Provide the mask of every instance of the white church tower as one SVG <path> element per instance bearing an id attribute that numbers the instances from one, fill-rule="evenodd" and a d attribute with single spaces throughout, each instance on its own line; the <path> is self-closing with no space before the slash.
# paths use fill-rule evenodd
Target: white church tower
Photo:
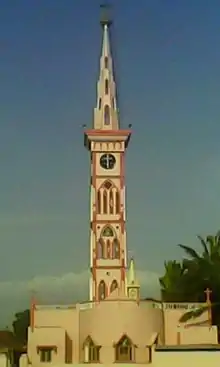
<path id="1" fill-rule="evenodd" d="M 126 276 L 127 258 L 126 233 L 125 170 L 125 151 L 128 145 L 129 139 L 131 134 L 131 130 L 124 130 L 120 128 L 119 116 L 117 104 L 116 91 L 116 83 L 113 71 L 113 62 L 110 41 L 110 33 L 111 21 L 105 13 L 101 21 L 103 36 L 100 61 L 99 76 L 97 83 L 97 102 L 94 112 L 93 128 L 84 131 L 85 145 L 90 152 L 91 156 L 90 211 L 90 267 L 91 271 L 90 280 L 90 301 L 96 301 L 103 300 L 113 291 L 117 288 L 126 293 Z"/>

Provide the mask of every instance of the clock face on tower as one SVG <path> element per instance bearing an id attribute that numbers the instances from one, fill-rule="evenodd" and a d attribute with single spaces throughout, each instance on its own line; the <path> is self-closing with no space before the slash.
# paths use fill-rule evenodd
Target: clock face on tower
<path id="1" fill-rule="evenodd" d="M 134 299 L 135 298 L 137 297 L 137 293 L 136 289 L 132 289 L 134 288 L 130 289 L 129 293 L 130 297 Z"/>
<path id="2" fill-rule="evenodd" d="M 116 163 L 116 159 L 115 159 L 114 155 L 107 153 L 108 154 L 103 154 L 100 159 L 100 163 L 101 167 L 107 170 L 107 169 L 110 170 L 108 169 L 113 169 Z"/>

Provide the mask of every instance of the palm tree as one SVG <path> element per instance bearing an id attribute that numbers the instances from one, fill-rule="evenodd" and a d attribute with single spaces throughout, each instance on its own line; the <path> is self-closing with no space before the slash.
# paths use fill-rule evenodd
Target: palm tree
<path id="1" fill-rule="evenodd" d="M 162 300 L 168 302 L 179 302 L 184 301 L 184 294 L 182 291 L 183 286 L 185 281 L 185 269 L 184 265 L 176 261 L 169 261 L 164 263 L 165 269 L 165 273 L 163 277 L 159 278 L 159 282 L 161 287 L 161 290 Z"/>
<path id="2" fill-rule="evenodd" d="M 195 250 L 188 246 L 180 244 L 179 246 L 184 250 L 187 256 L 182 262 L 172 261 L 165 262 L 165 275 L 159 279 L 163 300 L 168 301 L 179 301 L 204 302 L 206 298 L 204 292 L 206 288 L 212 289 L 212 298 L 215 303 L 220 299 L 220 234 L 219 232 L 214 236 L 207 236 L 204 240 L 201 236 L 197 236 L 202 246 L 202 253 L 200 254 Z"/>
<path id="3" fill-rule="evenodd" d="M 199 290 L 202 286 L 201 290 L 203 293 L 202 299 L 204 299 L 204 291 L 207 287 L 212 288 L 213 294 L 215 290 L 219 293 L 220 289 L 220 274 L 219 270 L 220 266 L 220 234 L 219 232 L 214 236 L 207 236 L 205 239 L 200 236 L 197 236 L 202 246 L 203 250 L 201 254 L 198 254 L 193 248 L 183 245 L 179 245 L 186 253 L 190 259 L 184 259 L 183 262 L 188 270 L 188 273 L 191 273 L 192 276 L 197 278 L 196 282 Z"/>
<path id="4" fill-rule="evenodd" d="M 217 232 L 217 234 L 213 236 L 209 235 L 205 239 L 200 236 L 197 236 L 202 246 L 203 250 L 201 254 L 200 254 L 193 249 L 187 246 L 183 245 L 179 245 L 186 253 L 190 259 L 184 259 L 185 266 L 188 270 L 189 280 L 191 276 L 191 282 L 189 282 L 189 288 L 190 294 L 194 289 L 196 301 L 205 301 L 205 296 L 204 292 L 206 288 L 210 288 L 212 291 L 212 316 L 213 324 L 220 326 L 220 254 L 220 232 Z M 192 318 L 195 318 L 207 311 L 208 305 L 204 306 L 197 310 L 188 312 L 181 317 L 180 322 L 184 322 Z"/>
<path id="5" fill-rule="evenodd" d="M 200 256 L 195 250 L 190 247 L 181 244 L 179 245 L 186 253 L 194 263 L 199 263 L 200 267 L 201 266 L 205 264 L 213 264 L 213 262 L 218 262 L 220 265 L 220 233 L 218 232 L 215 236 L 211 236 L 211 235 L 207 236 L 206 239 L 202 238 L 201 236 L 197 236 L 203 248 L 203 252 Z"/>

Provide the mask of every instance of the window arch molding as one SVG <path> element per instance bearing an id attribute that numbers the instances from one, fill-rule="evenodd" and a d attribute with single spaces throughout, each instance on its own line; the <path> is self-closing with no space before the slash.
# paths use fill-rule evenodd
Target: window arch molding
<path id="1" fill-rule="evenodd" d="M 101 237 L 116 237 L 116 234 L 114 228 L 110 225 L 106 224 L 108 225 L 104 226 L 101 232 Z"/>
<path id="2" fill-rule="evenodd" d="M 111 284 L 110 289 L 111 294 L 112 292 L 119 288 L 118 283 L 116 279 L 114 279 Z"/>
<path id="3" fill-rule="evenodd" d="M 115 229 L 115 228 L 108 224 L 101 229 L 100 236 L 97 242 L 97 258 L 100 259 L 120 259 L 120 244 L 117 233 Z"/>
<path id="4" fill-rule="evenodd" d="M 117 187 L 111 180 L 107 179 L 100 186 L 97 190 L 97 196 L 96 194 L 97 202 L 97 214 L 108 214 L 112 215 L 116 214 L 120 214 L 121 199 L 120 188 Z"/>
<path id="5" fill-rule="evenodd" d="M 101 280 L 98 286 L 98 299 L 100 300 L 104 300 L 106 298 L 107 294 L 107 288 L 106 284 L 104 280 Z"/>
<path id="6" fill-rule="evenodd" d="M 83 344 L 84 356 L 84 362 L 87 363 L 98 363 L 100 360 L 100 352 L 101 346 L 98 345 L 94 343 L 94 342 L 90 335 L 88 335 Z"/>
<path id="7" fill-rule="evenodd" d="M 115 362 L 119 363 L 123 363 L 125 362 L 130 363 L 135 361 L 135 348 L 137 347 L 132 341 L 125 333 L 115 345 L 114 343 L 115 353 Z"/>

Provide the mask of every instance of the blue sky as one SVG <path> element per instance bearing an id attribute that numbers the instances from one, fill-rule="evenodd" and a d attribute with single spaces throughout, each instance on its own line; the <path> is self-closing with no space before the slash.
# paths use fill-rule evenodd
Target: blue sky
<path id="1" fill-rule="evenodd" d="M 6 0 L 0 0 L 0 71 L 1 77 L 0 100 L 0 154 L 1 158 L 0 207 L 1 257 L 0 276 L 0 292 L 7 312 L 13 307 L 22 307 L 29 297 L 31 288 L 43 290 L 42 299 L 48 298 L 47 289 L 55 298 L 67 292 L 72 300 L 79 297 L 78 288 L 82 287 L 80 297 L 87 297 L 86 273 L 89 256 L 89 156 L 83 146 L 83 123 L 91 127 L 93 108 L 95 104 L 101 36 L 99 18 L 98 1 L 78 0 L 41 0 L 35 1 L 21 0 L 15 4 Z M 176 244 L 183 243 L 197 247 L 196 235 L 214 233 L 219 229 L 220 202 L 218 198 L 220 190 L 220 175 L 219 171 L 220 151 L 219 137 L 220 133 L 220 79 L 219 75 L 220 55 L 220 14 L 218 1 L 193 0 L 123 0 L 114 2 L 114 20 L 113 37 L 122 127 L 133 124 L 133 136 L 127 154 L 127 170 L 128 246 L 130 251 L 135 257 L 145 291 L 144 295 L 150 295 L 155 287 L 156 275 L 162 272 L 164 259 L 181 258 L 182 253 Z"/>

